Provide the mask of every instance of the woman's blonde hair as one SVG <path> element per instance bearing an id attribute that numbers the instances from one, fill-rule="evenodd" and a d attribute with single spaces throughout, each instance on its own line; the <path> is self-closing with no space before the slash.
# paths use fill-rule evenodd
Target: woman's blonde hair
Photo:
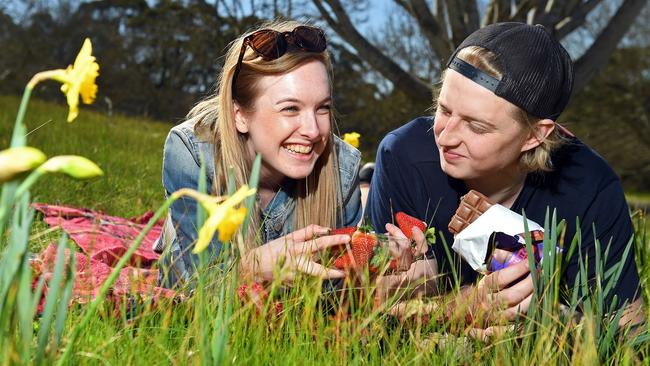
<path id="1" fill-rule="evenodd" d="M 553 168 L 551 157 L 552 152 L 564 143 L 565 140 L 556 127 L 549 136 L 541 140 L 540 145 L 523 153 L 520 157 L 520 165 L 523 170 L 527 172 L 546 171 L 551 171 Z M 494 53 L 484 48 L 477 46 L 469 46 L 464 48 L 457 53 L 457 57 L 472 65 L 480 70 L 493 77 L 500 80 L 503 75 L 498 64 L 498 61 Z M 535 126 L 541 119 L 530 114 L 519 107 L 513 105 L 514 109 L 514 117 L 523 127 L 532 131 Z M 441 80 L 439 85 L 434 92 L 434 109 L 437 105 L 437 101 L 442 83 L 446 74 L 443 72 L 441 76 Z"/>
<path id="2" fill-rule="evenodd" d="M 194 129 L 197 136 L 214 144 L 214 162 L 215 174 L 212 185 L 213 194 L 222 194 L 226 192 L 229 170 L 234 173 L 235 183 L 237 187 L 248 183 L 253 161 L 246 146 L 248 135 L 240 133 L 235 127 L 234 106 L 232 91 L 232 81 L 244 37 L 258 30 L 270 29 L 280 32 L 287 32 L 305 24 L 293 21 L 266 23 L 234 40 L 228 47 L 223 67 L 218 77 L 215 93 L 200 102 L 189 112 L 187 117 L 197 120 Z M 337 214 L 342 216 L 338 162 L 332 133 L 331 131 L 326 146 L 309 176 L 296 182 L 294 191 L 295 207 L 293 228 L 298 229 L 313 223 L 331 227 L 336 225 Z M 313 53 L 290 49 L 278 59 L 267 61 L 257 55 L 251 48 L 247 48 L 235 86 L 238 105 L 246 111 L 251 111 L 259 94 L 258 81 L 262 76 L 287 73 L 312 60 L 320 61 L 326 66 L 331 88 L 332 84 L 332 67 L 328 51 Z M 259 240 L 258 232 L 262 229 L 261 210 L 257 202 L 251 214 L 251 221 L 248 232 L 244 234 L 246 250 L 253 248 Z M 335 127 L 334 117 L 330 113 L 330 120 L 333 131 Z"/>

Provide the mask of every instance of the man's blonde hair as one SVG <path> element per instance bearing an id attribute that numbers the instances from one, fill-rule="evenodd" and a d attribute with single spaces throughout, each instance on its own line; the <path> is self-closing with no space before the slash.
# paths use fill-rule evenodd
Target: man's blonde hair
<path id="1" fill-rule="evenodd" d="M 521 154 L 520 159 L 520 165 L 523 170 L 527 172 L 546 171 L 551 171 L 553 168 L 551 157 L 552 152 L 564 143 L 565 140 L 559 132 L 557 127 L 545 139 L 541 139 L 540 145 Z M 503 76 L 494 53 L 484 48 L 477 46 L 468 46 L 458 52 L 457 57 L 470 64 L 489 75 L 499 80 Z M 534 127 L 541 119 L 530 114 L 517 106 L 513 105 L 513 118 L 520 123 L 523 128 L 533 131 Z M 434 108 L 437 108 L 437 101 L 442 83 L 446 74 L 443 72 L 441 76 L 441 80 L 439 85 L 434 92 Z"/>

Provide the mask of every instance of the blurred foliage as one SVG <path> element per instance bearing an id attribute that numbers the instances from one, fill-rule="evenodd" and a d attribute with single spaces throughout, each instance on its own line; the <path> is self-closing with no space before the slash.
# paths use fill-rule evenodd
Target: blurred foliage
<path id="1" fill-rule="evenodd" d="M 239 34 L 271 17 L 310 17 L 306 1 L 289 0 L 257 1 L 245 6 L 241 2 L 221 0 L 212 2 L 197 0 L 177 1 L 101 0 L 92 2 L 76 1 L 54 3 L 34 1 L 17 1 L 12 3 L 45 4 L 31 7 L 21 16 L 0 2 L 0 49 L 4 50 L 0 62 L 0 94 L 21 95 L 25 81 L 39 70 L 73 63 L 69 55 L 74 54 L 85 37 L 91 37 L 100 66 L 98 101 L 90 108 L 109 115 L 119 113 L 153 118 L 170 123 L 178 123 L 198 100 L 212 91 L 216 77 L 221 68 L 226 47 Z M 650 107 L 648 80 L 650 76 L 648 48 L 650 32 L 646 23 L 650 12 L 646 9 L 639 17 L 623 43 L 611 57 L 609 66 L 572 100 L 561 121 L 605 157 L 621 176 L 627 190 L 650 191 Z M 355 131 L 361 134 L 360 147 L 365 161 L 374 161 L 376 148 L 385 134 L 415 117 L 430 113 L 431 95 L 416 100 L 398 88 L 394 88 L 334 32 L 328 31 L 334 66 L 334 97 L 339 133 Z M 417 46 L 423 44 L 413 28 L 403 29 L 398 14 L 387 14 L 388 24 L 383 28 L 369 28 L 373 40 L 392 50 L 391 57 L 409 62 L 408 69 L 427 74 L 436 72 L 425 46 L 419 54 Z M 37 98 L 60 101 L 60 92 L 56 83 L 45 83 L 34 93 Z M 363 16 L 366 2 L 358 1 L 347 8 L 359 17 Z M 368 22 L 360 17 L 358 23 Z M 316 17 L 316 24 L 324 23 Z"/>
<path id="2" fill-rule="evenodd" d="M 603 156 L 612 165 L 623 181 L 626 190 L 646 192 L 650 191 L 650 46 L 620 48 L 614 52 L 607 67 L 579 94 L 575 95 L 567 110 L 561 117 L 568 127 Z"/>

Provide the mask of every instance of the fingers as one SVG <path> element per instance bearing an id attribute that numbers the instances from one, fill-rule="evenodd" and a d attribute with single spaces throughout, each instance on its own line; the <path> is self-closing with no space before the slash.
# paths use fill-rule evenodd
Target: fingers
<path id="1" fill-rule="evenodd" d="M 417 227 L 412 228 L 412 237 L 416 244 L 415 249 L 416 247 L 415 255 L 421 255 L 425 254 L 428 250 L 428 244 L 426 240 L 425 234 Z"/>
<path id="2" fill-rule="evenodd" d="M 318 277 L 324 279 L 345 278 L 345 272 L 339 270 L 326 268 L 322 265 L 317 263 L 310 260 L 305 257 L 302 257 L 297 260 L 296 265 L 296 269 L 306 274 Z"/>
<path id="3" fill-rule="evenodd" d="M 402 238 L 407 239 L 407 238 L 401 230 L 396 226 L 390 223 L 386 223 L 385 227 L 388 233 L 392 236 L 396 238 Z"/>
<path id="4" fill-rule="evenodd" d="M 487 294 L 488 301 L 499 307 L 511 307 L 519 304 L 533 293 L 533 282 L 530 273 L 528 276 L 510 287 L 495 293 Z"/>
<path id="5" fill-rule="evenodd" d="M 502 337 L 511 332 L 516 331 L 515 325 L 508 325 L 504 326 L 492 326 L 485 329 L 473 328 L 468 331 L 468 334 L 471 338 L 485 342 L 488 342 L 498 337 Z"/>
<path id="6" fill-rule="evenodd" d="M 378 276 L 376 282 L 376 286 L 379 296 L 382 301 L 388 299 L 390 296 L 404 287 L 403 285 L 408 282 L 408 277 L 406 272 L 393 275 Z"/>
<path id="7" fill-rule="evenodd" d="M 479 288 L 491 292 L 495 292 L 506 287 L 526 274 L 530 272 L 529 264 L 528 261 L 523 261 L 494 272 L 484 277 L 479 284 Z"/>
<path id="8" fill-rule="evenodd" d="M 295 242 L 294 247 L 298 253 L 311 253 L 323 250 L 331 247 L 340 245 L 348 243 L 351 239 L 350 236 L 341 234 L 339 235 L 330 235 L 322 236 L 312 240 L 309 239 L 305 241 L 301 242 Z"/>
<path id="9" fill-rule="evenodd" d="M 389 237 L 388 248 L 391 255 L 398 260 L 398 270 L 403 271 L 408 270 L 413 261 L 413 254 L 411 250 L 410 242 L 403 233 L 397 226 L 387 223 L 385 226 L 387 231 L 390 235 Z"/>
<path id="10" fill-rule="evenodd" d="M 324 235 L 329 232 L 329 228 L 313 224 L 301 229 L 293 232 L 287 235 L 287 238 L 295 242 L 300 242 L 308 240 L 320 235 Z"/>
<path id="11" fill-rule="evenodd" d="M 509 308 L 501 312 L 501 317 L 509 321 L 513 321 L 519 316 L 521 316 L 521 314 L 525 314 L 528 310 L 530 303 L 532 299 L 532 293 L 529 295 L 520 302 Z"/>

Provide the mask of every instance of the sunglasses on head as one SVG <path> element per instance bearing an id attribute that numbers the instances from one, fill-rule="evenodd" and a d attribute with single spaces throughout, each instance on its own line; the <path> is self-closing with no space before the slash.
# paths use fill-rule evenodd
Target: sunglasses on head
<path id="1" fill-rule="evenodd" d="M 249 46 L 261 57 L 265 60 L 269 61 L 277 59 L 284 55 L 290 45 L 302 51 L 319 53 L 324 51 L 327 46 L 327 42 L 324 32 L 318 28 L 306 26 L 299 26 L 291 31 L 281 32 L 269 29 L 260 30 L 253 33 L 244 38 L 233 77 L 232 82 L 232 95 L 235 96 L 235 89 L 236 81 L 240 72 L 246 48 Z"/>

